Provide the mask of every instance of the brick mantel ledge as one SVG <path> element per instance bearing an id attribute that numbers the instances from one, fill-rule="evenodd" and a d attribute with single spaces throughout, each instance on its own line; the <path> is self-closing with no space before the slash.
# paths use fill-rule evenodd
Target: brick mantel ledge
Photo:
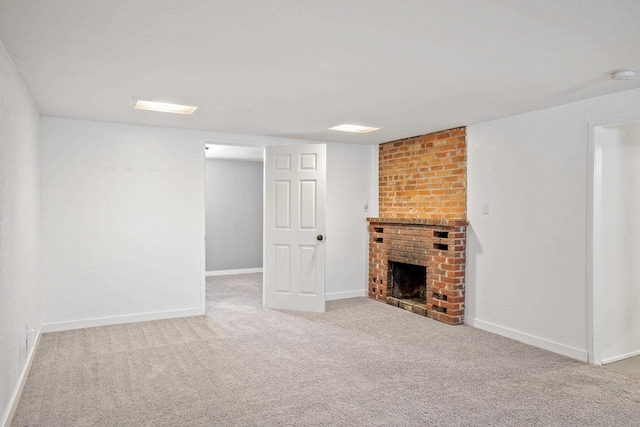
<path id="1" fill-rule="evenodd" d="M 440 219 L 418 218 L 376 218 L 370 217 L 365 220 L 372 224 L 406 224 L 427 225 L 451 227 L 459 227 L 468 225 L 468 221 L 463 219 Z"/>

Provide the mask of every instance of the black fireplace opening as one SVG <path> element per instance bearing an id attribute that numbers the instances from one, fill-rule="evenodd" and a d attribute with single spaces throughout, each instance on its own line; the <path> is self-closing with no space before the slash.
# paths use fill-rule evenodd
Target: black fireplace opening
<path id="1" fill-rule="evenodd" d="M 422 266 L 389 261 L 389 276 L 387 293 L 394 298 L 404 300 L 412 300 L 420 304 L 426 304 L 426 267 Z"/>

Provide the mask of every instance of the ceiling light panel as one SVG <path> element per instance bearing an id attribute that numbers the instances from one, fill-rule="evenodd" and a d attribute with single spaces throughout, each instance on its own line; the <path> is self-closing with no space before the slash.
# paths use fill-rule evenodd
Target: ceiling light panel
<path id="1" fill-rule="evenodd" d="M 139 110 L 143 110 L 169 113 L 190 115 L 196 111 L 199 107 L 194 106 L 175 104 L 151 101 L 137 100 L 134 108 Z"/>
<path id="2" fill-rule="evenodd" d="M 382 128 L 377 127 L 373 127 L 351 124 L 342 124 L 329 128 L 329 130 L 333 130 L 346 132 L 359 133 L 366 133 L 376 131 Z"/>

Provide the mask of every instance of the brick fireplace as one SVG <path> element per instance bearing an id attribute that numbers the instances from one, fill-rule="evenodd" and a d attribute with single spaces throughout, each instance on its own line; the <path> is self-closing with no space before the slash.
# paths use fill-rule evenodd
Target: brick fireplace
<path id="1" fill-rule="evenodd" d="M 466 221 L 446 220 L 369 218 L 369 297 L 386 302 L 417 313 L 451 324 L 463 324 L 464 308 Z M 393 263 L 399 263 L 426 267 L 426 280 L 424 284 L 426 298 L 422 304 L 412 302 L 410 298 L 402 298 L 394 297 L 393 288 L 401 284 L 393 280 L 393 270 L 389 267 Z"/>
<path id="2" fill-rule="evenodd" d="M 369 244 L 369 297 L 450 324 L 462 324 L 464 320 L 465 261 L 466 233 L 466 155 L 465 128 L 458 128 L 379 145 L 379 218 L 368 218 Z"/>

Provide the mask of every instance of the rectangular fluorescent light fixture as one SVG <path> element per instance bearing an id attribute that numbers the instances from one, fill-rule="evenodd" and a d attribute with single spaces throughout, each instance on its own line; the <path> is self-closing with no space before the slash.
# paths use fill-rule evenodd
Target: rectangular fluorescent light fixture
<path id="1" fill-rule="evenodd" d="M 350 124 L 342 124 L 329 128 L 329 130 L 333 130 L 346 132 L 361 133 L 366 133 L 379 130 L 380 128 L 376 127 L 372 127 Z"/>
<path id="2" fill-rule="evenodd" d="M 134 108 L 140 110 L 144 110 L 162 112 L 180 114 L 185 114 L 189 115 L 195 112 L 199 108 L 195 106 L 192 106 L 151 101 L 137 100 Z"/>

